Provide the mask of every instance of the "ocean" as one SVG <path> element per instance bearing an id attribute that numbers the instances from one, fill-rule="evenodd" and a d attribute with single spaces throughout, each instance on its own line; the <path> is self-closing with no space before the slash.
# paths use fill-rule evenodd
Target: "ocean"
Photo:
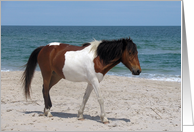
<path id="1" fill-rule="evenodd" d="M 84 43 L 93 41 L 94 39 L 99 40 L 110 40 L 130 37 L 137 46 L 139 60 L 142 70 L 141 74 L 139 76 L 135 76 L 121 63 L 120 63 L 106 74 L 112 75 L 123 76 L 138 78 L 143 78 L 155 80 L 168 81 L 172 81 L 181 82 L 181 26 L 1 26 L 1 72 L 14 71 L 21 71 L 25 70 L 22 67 L 27 61 L 32 51 L 36 48 L 40 46 L 46 45 L 52 42 L 58 42 L 81 46 Z M 36 70 L 40 70 L 38 67 Z"/>

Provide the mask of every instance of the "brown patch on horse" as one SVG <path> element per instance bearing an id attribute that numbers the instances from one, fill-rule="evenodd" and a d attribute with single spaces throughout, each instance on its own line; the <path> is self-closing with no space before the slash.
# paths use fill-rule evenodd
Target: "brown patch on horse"
<path id="1" fill-rule="evenodd" d="M 102 63 L 99 56 L 98 56 L 93 60 L 94 64 L 94 68 L 96 73 L 100 73 L 98 72 L 103 73 L 103 66 L 104 68 L 103 63 L 103 61 Z M 103 74 L 103 75 L 104 75 L 105 74 Z"/>
<path id="2" fill-rule="evenodd" d="M 115 59 L 111 61 L 112 62 L 106 65 L 105 66 L 102 60 L 101 60 L 99 56 L 98 56 L 93 60 L 94 64 L 94 68 L 96 73 L 102 73 L 104 75 L 112 68 L 118 64 L 119 62 L 120 64 L 120 59 Z"/>

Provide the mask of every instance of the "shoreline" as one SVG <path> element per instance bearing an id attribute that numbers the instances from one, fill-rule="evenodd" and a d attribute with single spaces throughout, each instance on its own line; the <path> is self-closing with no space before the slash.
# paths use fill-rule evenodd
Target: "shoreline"
<path id="1" fill-rule="evenodd" d="M 43 131 L 50 130 L 63 131 L 61 130 L 71 131 L 69 130 L 78 131 L 113 131 L 111 130 L 121 131 L 181 131 L 181 82 L 162 81 L 139 78 L 132 78 L 120 76 L 106 75 L 100 85 L 101 92 L 104 99 L 104 103 L 105 111 L 110 122 L 111 123 L 105 125 L 101 123 L 99 115 L 100 115 L 100 108 L 96 98 L 95 92 L 93 90 L 85 108 L 84 115 L 85 121 L 77 121 L 77 111 L 79 110 L 87 84 L 83 82 L 71 82 L 63 79 L 56 84 L 50 91 L 51 100 L 53 104 L 51 112 L 54 116 L 50 118 L 38 115 L 43 112 L 44 107 L 44 103 L 42 95 L 42 77 L 40 71 L 36 71 L 32 80 L 31 89 L 31 101 L 30 99 L 26 101 L 23 92 L 22 86 L 20 79 L 23 71 L 15 71 L 3 72 L 1 71 L 1 131 L 27 131 L 31 130 L 33 131 L 38 130 Z"/>
<path id="2" fill-rule="evenodd" d="M 109 72 L 111 73 L 108 73 L 104 76 L 116 76 L 120 77 L 135 78 L 140 79 L 153 80 L 157 81 L 172 82 L 177 82 L 181 83 L 182 79 L 182 78 L 177 77 L 181 75 L 167 75 L 165 76 L 165 74 L 159 74 L 155 75 L 157 74 L 149 74 L 153 76 L 156 75 L 156 77 L 151 78 L 147 77 L 145 74 L 143 77 L 131 75 L 120 75 L 117 73 Z M 12 70 L 14 71 L 10 70 L 1 70 L 1 72 L 22 72 L 25 70 Z M 34 71 L 37 72 L 41 72 L 38 70 Z M 167 76 L 171 76 L 170 78 L 166 77 Z M 160 75 L 161 77 L 157 77 L 157 75 L 159 76 Z M 146 76 L 146 78 L 144 77 Z"/>

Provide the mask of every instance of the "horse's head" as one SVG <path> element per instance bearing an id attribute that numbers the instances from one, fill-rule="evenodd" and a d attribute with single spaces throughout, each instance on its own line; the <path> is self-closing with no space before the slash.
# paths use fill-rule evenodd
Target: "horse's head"
<path id="1" fill-rule="evenodd" d="M 124 50 L 122 54 L 121 62 L 131 71 L 133 75 L 139 75 L 141 73 L 141 69 L 138 57 L 138 53 L 137 49 L 136 44 L 135 45 L 131 39 L 129 39 L 125 40 L 127 39 L 123 40 L 123 43 L 127 44 L 126 45 Z"/>

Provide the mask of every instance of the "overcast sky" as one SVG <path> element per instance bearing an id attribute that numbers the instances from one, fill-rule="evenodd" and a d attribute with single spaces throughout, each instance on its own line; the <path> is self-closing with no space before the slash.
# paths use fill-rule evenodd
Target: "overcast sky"
<path id="1" fill-rule="evenodd" d="M 149 1 L 84 1 L 86 2 L 78 1 L 30 1 L 32 2 L 26 1 L 1 1 L 1 25 L 54 25 L 71 26 L 69 25 L 76 26 L 173 26 L 171 25 L 180 26 L 181 24 L 181 1 Z"/>

